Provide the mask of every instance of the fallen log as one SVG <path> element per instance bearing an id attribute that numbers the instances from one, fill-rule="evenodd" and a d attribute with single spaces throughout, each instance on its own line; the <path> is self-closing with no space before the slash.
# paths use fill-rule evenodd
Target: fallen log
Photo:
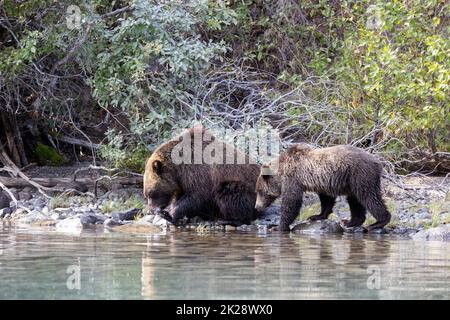
<path id="1" fill-rule="evenodd" d="M 44 187 L 51 188 L 56 186 L 59 184 L 65 184 L 69 185 L 74 182 L 72 178 L 30 178 L 29 181 L 21 178 L 11 177 L 0 177 L 0 181 L 5 187 L 12 188 L 22 188 L 30 186 L 30 184 L 34 183 Z M 139 185 L 143 183 L 143 177 L 116 177 L 111 179 L 112 182 L 124 185 Z M 91 186 L 95 185 L 96 181 L 95 179 L 85 178 L 77 178 L 76 182 Z"/>
<path id="2" fill-rule="evenodd" d="M 59 141 L 70 144 L 74 145 L 78 145 L 86 148 L 99 149 L 101 146 L 101 144 L 98 144 L 87 141 L 74 138 L 67 136 L 56 136 L 52 138 L 54 138 Z"/>

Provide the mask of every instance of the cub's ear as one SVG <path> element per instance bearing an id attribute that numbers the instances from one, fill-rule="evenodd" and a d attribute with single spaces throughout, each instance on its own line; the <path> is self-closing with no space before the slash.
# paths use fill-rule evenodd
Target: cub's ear
<path id="1" fill-rule="evenodd" d="M 155 160 L 154 162 L 153 160 L 152 167 L 153 171 L 158 175 L 160 175 L 162 171 L 162 165 L 161 161 L 157 160 Z"/>

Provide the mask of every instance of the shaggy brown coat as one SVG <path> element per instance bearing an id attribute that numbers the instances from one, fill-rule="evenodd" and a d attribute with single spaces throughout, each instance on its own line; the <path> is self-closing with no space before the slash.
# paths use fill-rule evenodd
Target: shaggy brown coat
<path id="1" fill-rule="evenodd" d="M 256 209 L 261 211 L 281 195 L 282 201 L 282 209 L 279 229 L 286 231 L 298 215 L 302 204 L 303 192 L 309 191 L 318 193 L 321 204 L 321 213 L 310 218 L 313 220 L 326 219 L 332 211 L 337 196 L 345 195 L 349 204 L 352 219 L 347 223 L 348 227 L 361 226 L 366 218 L 366 209 L 378 220 L 367 228 L 370 230 L 383 227 L 390 221 L 391 215 L 387 209 L 382 198 L 380 182 L 383 168 L 377 158 L 361 149 L 352 146 L 342 145 L 319 149 L 313 149 L 305 144 L 299 144 L 292 147 L 271 163 L 262 167 L 256 189 L 257 194 Z"/>
<path id="2" fill-rule="evenodd" d="M 201 216 L 205 218 L 221 218 L 232 224 L 238 225 L 244 223 L 248 223 L 255 219 L 257 212 L 254 207 L 256 198 L 255 187 L 260 170 L 260 166 L 256 164 L 249 164 L 250 160 L 248 155 L 243 154 L 233 147 L 215 139 L 208 131 L 201 127 L 194 127 L 173 140 L 163 144 L 151 155 L 147 162 L 144 177 L 144 194 L 147 198 L 149 206 L 153 208 L 167 209 L 171 220 L 174 222 L 183 217 Z M 192 144 L 191 160 L 194 160 L 194 135 L 201 130 L 201 150 L 205 151 L 205 147 L 214 147 L 218 150 L 222 149 L 225 155 L 231 155 L 235 158 L 245 159 L 245 164 L 224 164 L 225 157 L 222 162 L 210 164 L 202 162 L 201 164 L 187 163 L 175 164 L 171 154 L 187 134 L 191 140 Z"/>

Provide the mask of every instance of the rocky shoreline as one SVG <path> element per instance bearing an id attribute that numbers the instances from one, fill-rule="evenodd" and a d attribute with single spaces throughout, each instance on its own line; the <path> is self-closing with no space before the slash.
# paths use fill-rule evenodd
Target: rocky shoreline
<path id="1" fill-rule="evenodd" d="M 185 219 L 178 227 L 173 225 L 160 216 L 147 210 L 141 188 L 113 184 L 104 186 L 96 198 L 92 194 L 78 195 L 53 195 L 50 199 L 30 187 L 10 190 L 18 200 L 17 206 L 4 192 L 0 192 L 0 219 L 3 224 L 22 225 L 33 227 L 51 227 L 57 230 L 69 232 L 102 228 L 107 231 L 151 234 L 180 229 L 191 229 L 201 232 L 216 230 L 266 233 L 271 232 L 270 228 L 279 224 L 279 205 L 275 204 L 250 225 L 231 226 L 219 221 L 205 221 L 197 217 L 189 220 Z M 390 183 L 384 186 L 386 203 L 392 214 L 392 221 L 386 228 L 377 232 L 389 236 L 398 236 L 407 237 L 417 240 L 431 240 L 450 241 L 450 182 L 446 183 L 444 178 L 417 179 L 409 181 L 410 185 L 418 186 L 415 190 L 406 190 Z M 319 212 L 320 204 L 315 194 L 307 194 L 299 217 L 292 227 L 293 232 L 313 234 L 365 233 L 365 228 L 345 229 L 341 221 L 349 218 L 349 209 L 344 199 L 339 199 L 329 220 L 312 222 L 306 218 Z M 366 224 L 372 223 L 369 215 Z"/>

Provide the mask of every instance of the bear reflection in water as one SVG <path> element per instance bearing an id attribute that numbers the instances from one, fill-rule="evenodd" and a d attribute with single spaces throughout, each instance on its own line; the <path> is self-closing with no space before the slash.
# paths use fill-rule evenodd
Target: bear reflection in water
<path id="1" fill-rule="evenodd" d="M 381 279 L 375 278 L 382 273 L 383 279 L 387 280 L 384 272 L 390 253 L 389 241 L 358 239 L 354 235 L 349 239 L 342 235 L 330 237 L 315 237 L 287 234 L 272 236 L 231 233 L 215 233 L 204 235 L 195 234 L 194 233 L 168 234 L 164 246 L 159 245 L 155 247 L 153 241 L 149 245 L 142 259 L 142 296 L 150 299 L 177 298 L 181 299 L 234 298 L 288 299 L 295 298 L 336 298 L 356 290 L 363 290 L 368 298 L 377 298 L 377 290 L 370 290 L 371 282 L 377 289 Z M 375 277 L 372 282 L 370 275 Z"/>

